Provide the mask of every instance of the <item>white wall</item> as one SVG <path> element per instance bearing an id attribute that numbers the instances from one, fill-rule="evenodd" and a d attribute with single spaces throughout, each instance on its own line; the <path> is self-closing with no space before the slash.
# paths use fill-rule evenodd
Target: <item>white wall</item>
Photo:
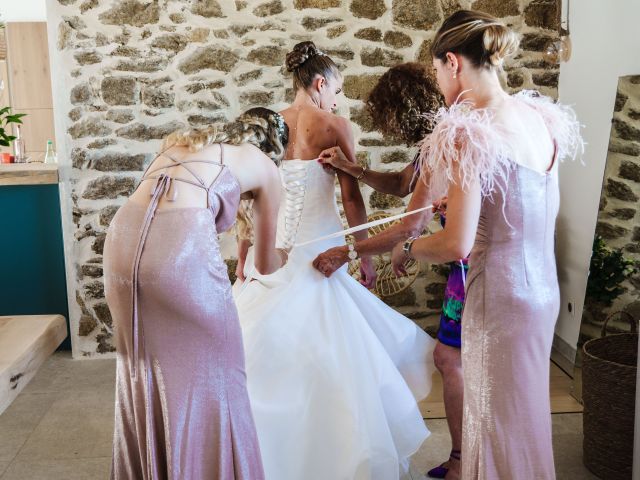
<path id="1" fill-rule="evenodd" d="M 585 125 L 584 138 L 588 145 L 583 158 L 585 166 L 575 162 L 565 162 L 560 167 L 561 204 L 558 228 L 558 267 L 562 301 L 560 315 L 556 329 L 557 335 L 568 344 L 575 347 L 578 340 L 593 239 L 607 154 L 614 104 L 619 76 L 640 74 L 640 35 L 638 31 L 638 20 L 640 16 L 640 0 L 617 0 L 613 2 L 598 0 L 579 0 L 571 3 L 570 20 L 573 55 L 569 62 L 561 65 L 559 85 L 559 98 L 562 103 L 573 105 L 581 122 Z M 574 304 L 573 314 L 569 314 L 567 306 L 570 301 Z"/>
<path id="2" fill-rule="evenodd" d="M 46 11 L 45 0 L 0 0 L 0 19 L 4 22 L 15 22 L 38 21 L 46 21 Z"/>

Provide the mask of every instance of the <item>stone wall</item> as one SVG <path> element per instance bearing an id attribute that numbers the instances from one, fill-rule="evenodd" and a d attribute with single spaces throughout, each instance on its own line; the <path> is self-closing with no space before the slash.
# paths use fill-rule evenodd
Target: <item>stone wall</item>
<path id="1" fill-rule="evenodd" d="M 544 63 L 542 53 L 547 42 L 556 36 L 557 1 L 551 0 L 239 0 L 47 0 L 56 103 L 56 122 L 61 170 L 72 332 L 75 357 L 112 352 L 111 319 L 104 299 L 102 253 L 106 229 L 118 207 L 134 189 L 144 167 L 158 147 L 162 137 L 178 127 L 231 119 L 249 106 L 260 105 L 281 109 L 292 96 L 291 81 L 282 67 L 286 52 L 298 41 L 310 39 L 337 61 L 344 75 L 344 94 L 339 113 L 352 118 L 360 158 L 374 168 L 388 170 L 401 169 L 413 153 L 370 131 L 370 124 L 362 110 L 362 100 L 385 69 L 400 62 L 416 60 L 430 62 L 428 50 L 436 29 L 445 16 L 461 7 L 484 10 L 501 17 L 523 35 L 522 52 L 507 64 L 503 79 L 510 89 L 536 88 L 555 97 L 559 70 Z M 439 311 L 447 268 L 426 268 L 413 287 L 388 302 L 423 323 Z M 363 189 L 370 210 L 400 211 L 404 202 Z"/>
<path id="2" fill-rule="evenodd" d="M 608 247 L 623 249 L 624 257 L 637 261 L 640 268 L 640 215 L 638 206 L 640 199 L 640 76 L 626 76 L 620 78 L 615 104 L 601 198 L 596 233 L 603 238 Z M 606 308 L 586 298 L 581 341 L 598 336 L 603 322 L 608 314 L 629 308 L 630 302 L 636 302 L 636 307 L 629 311 L 640 319 L 640 271 L 622 284 L 625 292 L 616 299 L 611 307 Z M 628 330 L 628 323 L 615 320 L 612 324 L 613 329 Z"/>

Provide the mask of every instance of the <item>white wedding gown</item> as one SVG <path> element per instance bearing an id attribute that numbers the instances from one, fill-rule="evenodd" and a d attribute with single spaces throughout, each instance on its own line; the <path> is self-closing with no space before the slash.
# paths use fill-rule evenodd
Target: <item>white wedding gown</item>
<path id="1" fill-rule="evenodd" d="M 256 425 L 267 480 L 397 480 L 406 470 L 408 459 L 430 434 L 415 403 L 429 393 L 433 368 L 432 354 L 435 342 L 411 321 L 386 305 L 350 276 L 345 265 L 327 279 L 312 267 L 316 255 L 331 247 L 345 244 L 343 237 L 292 249 L 287 265 L 272 275 L 264 276 L 254 273 L 251 250 L 244 271 L 256 280 L 235 285 L 234 289 L 244 341 L 248 390 Z M 335 199 L 335 174 L 326 172 L 317 161 L 287 160 L 280 167 L 283 195 L 278 222 L 277 245 L 287 247 L 343 229 Z"/>

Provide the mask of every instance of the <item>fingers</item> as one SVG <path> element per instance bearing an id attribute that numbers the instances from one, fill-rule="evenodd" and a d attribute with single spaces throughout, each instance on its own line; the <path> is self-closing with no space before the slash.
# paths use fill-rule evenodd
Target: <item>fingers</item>
<path id="1" fill-rule="evenodd" d="M 337 149 L 339 147 L 332 147 L 327 149 L 326 149 L 321 152 L 318 158 L 319 160 L 320 161 L 324 159 L 331 158 L 335 158 Z"/>
<path id="2" fill-rule="evenodd" d="M 394 265 L 393 269 L 394 273 L 397 277 L 405 276 L 406 274 L 406 270 L 405 270 L 403 265 Z"/>
<path id="3" fill-rule="evenodd" d="M 320 254 L 312 263 L 313 267 L 321 273 L 326 277 L 330 277 L 333 272 L 330 266 L 329 262 L 320 257 L 324 254 Z"/>

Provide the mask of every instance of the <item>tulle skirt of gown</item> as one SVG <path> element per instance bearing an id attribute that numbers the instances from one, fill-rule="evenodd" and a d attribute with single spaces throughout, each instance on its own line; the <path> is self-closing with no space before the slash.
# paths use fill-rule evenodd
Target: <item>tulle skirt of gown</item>
<path id="1" fill-rule="evenodd" d="M 327 279 L 312 267 L 311 263 L 317 254 L 337 243 L 331 241 L 294 249 L 286 266 L 274 274 L 234 287 L 245 347 L 249 397 L 254 415 L 267 480 L 397 480 L 406 470 L 408 459 L 429 435 L 415 401 L 425 397 L 430 390 L 433 367 L 432 354 L 435 342 L 411 321 L 386 305 L 351 277 L 344 266 Z"/>

